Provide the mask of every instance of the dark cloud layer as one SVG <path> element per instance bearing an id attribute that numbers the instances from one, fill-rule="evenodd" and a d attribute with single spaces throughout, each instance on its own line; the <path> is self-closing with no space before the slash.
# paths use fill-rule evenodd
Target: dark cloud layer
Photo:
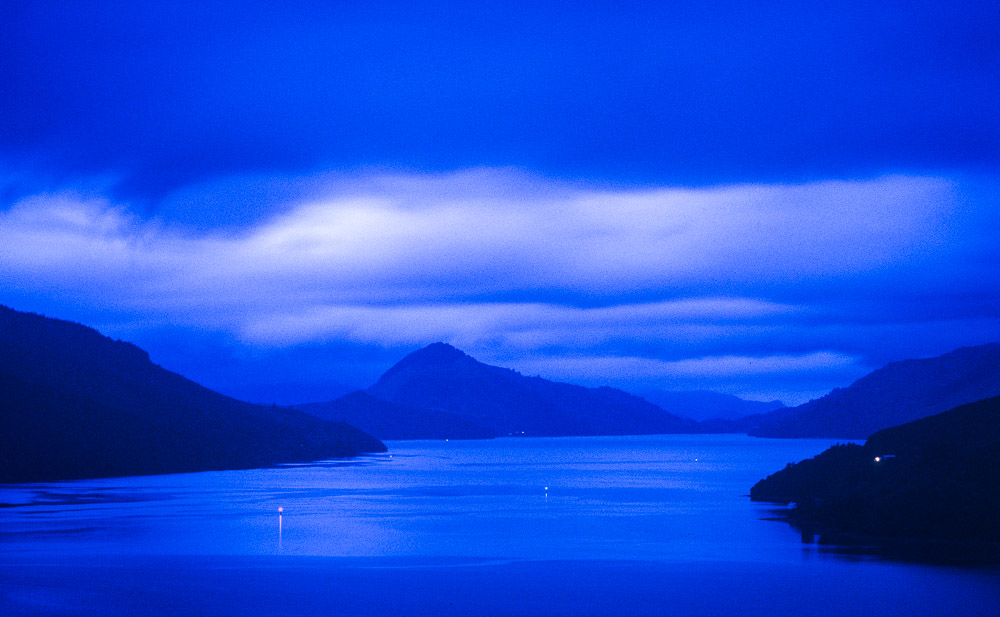
<path id="1" fill-rule="evenodd" d="M 996 165 L 1000 151 L 998 16 L 992 3 L 797 2 L 629 3 L 613 10 L 589 3 L 281 3 L 42 3 L 4 2 L 0 74 L 4 75 L 0 153 L 24 167 L 19 195 L 82 176 L 107 175 L 121 196 L 150 207 L 175 188 L 222 175 L 379 167 L 421 171 L 513 165 L 549 176 L 631 183 L 716 183 L 810 179 Z"/>

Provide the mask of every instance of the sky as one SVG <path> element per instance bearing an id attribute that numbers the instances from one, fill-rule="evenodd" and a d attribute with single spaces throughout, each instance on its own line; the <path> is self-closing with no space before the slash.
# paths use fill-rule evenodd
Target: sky
<path id="1" fill-rule="evenodd" d="M 482 361 L 561 381 L 632 389 L 709 390 L 796 405 L 891 362 L 1000 339 L 1000 13 L 994 3 L 798 2 L 601 3 L 309 2 L 38 3 L 9 0 L 0 14 L 0 304 L 86 324 L 147 349 L 154 362 L 224 393 L 248 400 L 286 404 L 327 400 L 353 387 L 366 387 L 403 355 L 435 341 L 449 342 Z"/>

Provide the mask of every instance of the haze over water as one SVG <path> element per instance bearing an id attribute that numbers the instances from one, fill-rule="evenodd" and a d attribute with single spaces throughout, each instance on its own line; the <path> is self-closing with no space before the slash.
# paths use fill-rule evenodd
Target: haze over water
<path id="1" fill-rule="evenodd" d="M 390 453 L 341 462 L 270 469 L 105 479 L 41 485 L 9 485 L 0 490 L 0 548 L 0 615 L 170 614 L 367 615 L 682 615 L 709 614 L 884 615 L 1000 615 L 1000 571 L 994 568 L 954 568 L 837 555 L 824 551 L 784 523 L 768 520 L 772 508 L 747 500 L 750 485 L 788 463 L 815 455 L 833 442 L 826 440 L 766 440 L 733 435 L 505 439 L 461 442 L 390 442 Z"/>

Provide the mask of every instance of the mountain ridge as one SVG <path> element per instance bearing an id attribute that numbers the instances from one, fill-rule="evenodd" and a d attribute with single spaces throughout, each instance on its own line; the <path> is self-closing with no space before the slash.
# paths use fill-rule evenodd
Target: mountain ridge
<path id="1" fill-rule="evenodd" d="M 544 436 L 640 434 L 681 432 L 686 433 L 699 432 L 698 424 L 692 420 L 674 415 L 635 395 L 609 387 L 592 388 L 521 375 L 515 370 L 482 363 L 453 346 L 438 341 L 412 352 L 388 369 L 365 393 L 375 399 L 368 401 L 373 424 L 366 424 L 357 397 L 297 406 L 305 411 L 329 418 L 348 416 L 363 426 L 398 432 L 411 423 L 414 415 L 421 415 L 438 428 L 432 432 L 438 438 L 450 438 L 456 435 L 487 432 L 488 436 L 527 435 Z M 393 404 L 400 417 L 394 426 L 385 426 L 390 408 L 384 404 Z M 462 426 L 449 426 L 440 422 L 449 419 L 461 419 Z"/>
<path id="2" fill-rule="evenodd" d="M 481 363 L 454 346 L 438 342 L 414 351 L 392 366 L 365 392 L 379 401 L 374 412 L 384 428 L 394 412 L 412 426 L 417 416 L 442 429 L 435 434 L 442 439 L 462 433 L 448 430 L 441 421 L 459 416 L 495 435 L 576 435 L 666 433 L 741 433 L 764 437 L 861 438 L 876 430 L 929 415 L 1000 392 L 1000 343 L 960 348 L 936 357 L 895 361 L 817 399 L 795 407 L 783 407 L 780 401 L 754 402 L 712 392 L 660 392 L 675 404 L 658 405 L 638 395 L 607 387 L 591 388 L 522 375 L 514 370 Z M 738 414 L 761 407 L 780 406 L 777 410 L 734 418 L 716 417 L 699 421 L 682 416 L 686 399 L 702 405 L 702 410 L 717 411 L 727 405 Z M 308 411 L 322 410 L 321 417 L 346 417 L 365 425 L 364 406 L 353 403 L 333 401 L 302 407 Z M 398 405 L 391 414 L 386 404 Z"/>
<path id="3" fill-rule="evenodd" d="M 753 415 L 759 415 L 787 407 L 782 401 L 753 401 L 740 398 L 736 396 L 707 390 L 688 390 L 678 391 L 655 389 L 631 390 L 631 392 L 677 415 L 701 422 L 712 420 L 730 421 Z"/>
<path id="4" fill-rule="evenodd" d="M 446 343 L 435 343 L 411 354 L 392 367 L 367 391 L 375 396 L 392 402 L 462 414 L 480 421 L 499 434 L 554 435 L 642 434 L 674 432 L 698 432 L 697 423 L 671 414 L 637 396 L 609 387 L 592 388 L 521 375 L 515 370 L 484 364 Z"/>
<path id="5" fill-rule="evenodd" d="M 406 439 L 479 439 L 495 437 L 495 433 L 472 419 L 446 411 L 425 409 L 394 403 L 377 398 L 362 390 L 356 390 L 331 401 L 298 405 L 294 408 L 327 420 L 343 422 L 359 427 L 366 432 L 385 440 Z"/>
<path id="6" fill-rule="evenodd" d="M 349 456 L 386 449 L 382 443 L 352 426 L 328 422 L 288 409 L 255 405 L 226 397 L 152 363 L 145 351 L 130 343 L 113 340 L 86 326 L 0 306 L 0 373 L 4 386 L 0 396 L 0 483 L 270 466 L 279 463 Z"/>
<path id="7" fill-rule="evenodd" d="M 787 408 L 740 421 L 749 435 L 761 437 L 844 438 L 861 439 L 880 429 L 901 424 L 950 409 L 962 404 L 1000 394 L 1000 343 L 988 343 L 983 345 L 962 347 L 935 357 L 895 361 L 860 378 L 845 388 L 838 388 L 819 398 L 795 407 Z"/>

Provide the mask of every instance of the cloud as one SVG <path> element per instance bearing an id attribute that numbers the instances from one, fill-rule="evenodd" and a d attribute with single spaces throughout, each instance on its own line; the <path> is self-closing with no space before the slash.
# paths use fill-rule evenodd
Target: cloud
<path id="1" fill-rule="evenodd" d="M 723 356 L 692 358 L 675 361 L 665 361 L 651 358 L 610 356 L 559 358 L 547 358 L 525 361 L 521 365 L 525 371 L 564 379 L 569 378 L 596 381 L 609 377 L 613 378 L 639 380 L 657 378 L 688 380 L 702 378 L 751 378 L 755 376 L 796 373 L 821 372 L 855 366 L 857 358 L 841 353 L 820 351 L 802 355 L 742 356 Z"/>
<path id="2" fill-rule="evenodd" d="M 570 357 L 549 355 L 528 355 L 508 359 L 509 364 L 523 373 L 560 381 L 570 381 L 591 386 L 612 384 L 639 393 L 651 389 L 682 390 L 710 390 L 727 393 L 753 400 L 782 400 L 787 404 L 798 404 L 822 395 L 834 387 L 846 385 L 876 367 L 866 366 L 861 358 L 840 352 L 817 351 L 798 355 L 781 354 L 750 356 L 729 355 L 696 357 L 673 361 L 647 357 L 626 356 L 580 355 Z"/>
<path id="3" fill-rule="evenodd" d="M 551 197 L 517 194 L 483 197 L 483 186 L 465 196 L 450 191 L 450 177 L 413 178 L 355 196 L 343 195 L 296 204 L 283 213 L 245 229 L 200 231 L 134 218 L 124 207 L 99 200 L 75 200 L 69 196 L 36 197 L 20 202 L 3 215 L 4 261 L 16 268 L 47 269 L 69 279 L 81 260 L 106 273 L 128 271 L 154 288 L 165 283 L 198 299 L 198 290 L 207 289 L 214 298 L 221 289 L 251 302 L 263 286 L 278 285 L 291 304 L 318 294 L 328 301 L 394 302 L 401 298 L 440 299 L 442 292 L 463 297 L 555 289 L 592 295 L 632 293 L 648 289 L 662 294 L 724 296 L 800 280 L 859 275 L 904 265 L 915 257 L 937 251 L 947 242 L 948 220 L 958 208 L 951 183 L 935 178 L 888 177 L 869 181 L 709 188 L 606 191 L 581 189 Z M 411 193 L 426 196 L 415 203 Z"/>
<path id="4" fill-rule="evenodd" d="M 240 334 L 248 340 L 267 344 L 286 345 L 325 339 L 392 345 L 418 344 L 429 341 L 445 340 L 463 348 L 508 347 L 531 349 L 542 347 L 594 345 L 641 334 L 648 336 L 664 327 L 681 329 L 685 326 L 723 326 L 731 323 L 752 322 L 796 312 L 796 307 L 743 298 L 704 298 L 662 302 L 587 308 L 536 303 L 462 303 L 406 304 L 398 306 L 365 306 L 351 305 L 312 307 L 298 313 L 290 311 L 276 315 L 263 315 L 249 321 Z"/>
<path id="5" fill-rule="evenodd" d="M 993 296 L 998 284 L 989 273 L 998 251 L 979 231 L 998 228 L 991 182 L 902 176 L 850 181 L 687 188 L 620 189 L 551 182 L 505 170 L 474 170 L 450 175 L 298 178 L 299 198 L 244 226 L 196 228 L 159 216 L 141 216 L 127 204 L 70 194 L 35 195 L 0 213 L 0 263 L 4 286 L 13 297 L 56 295 L 68 306 L 88 307 L 109 324 L 144 322 L 220 333 L 259 348 L 333 343 L 408 348 L 443 339 L 487 359 L 528 367 L 533 354 L 556 376 L 589 380 L 598 372 L 693 379 L 702 372 L 726 376 L 739 369 L 755 380 L 782 373 L 839 371 L 859 358 L 858 367 L 884 357 L 856 333 L 885 342 L 889 333 L 949 322 L 957 340 L 996 328 L 996 306 L 968 298 Z"/>
<path id="6" fill-rule="evenodd" d="M 887 169 L 926 170 L 985 167 L 995 171 L 1000 137 L 996 91 L 998 48 L 994 7 L 987 3 L 887 3 L 883 2 L 789 3 L 720 7 L 702 3 L 631 3 L 612 12 L 583 2 L 561 7 L 556 18 L 549 3 L 495 3 L 473 7 L 466 2 L 407 3 L 399 11 L 334 3 L 299 3 L 294 10 L 277 11 L 264 3 L 245 3 L 236 17 L 229 3 L 208 0 L 170 6 L 78 2 L 54 12 L 44 3 L 5 3 L 0 10 L 5 29 L 0 65 L 6 95 L 0 99 L 0 158 L 40 160 L 52 183 L 89 173 L 118 175 L 122 194 L 154 201 L 186 184 L 227 173 L 319 168 L 356 169 L 369 165 L 439 171 L 463 166 L 516 164 L 558 177 L 599 177 L 628 182 L 693 183 L 821 177 L 879 173 Z M 197 213 L 206 221 L 235 206 L 225 198 Z"/>

